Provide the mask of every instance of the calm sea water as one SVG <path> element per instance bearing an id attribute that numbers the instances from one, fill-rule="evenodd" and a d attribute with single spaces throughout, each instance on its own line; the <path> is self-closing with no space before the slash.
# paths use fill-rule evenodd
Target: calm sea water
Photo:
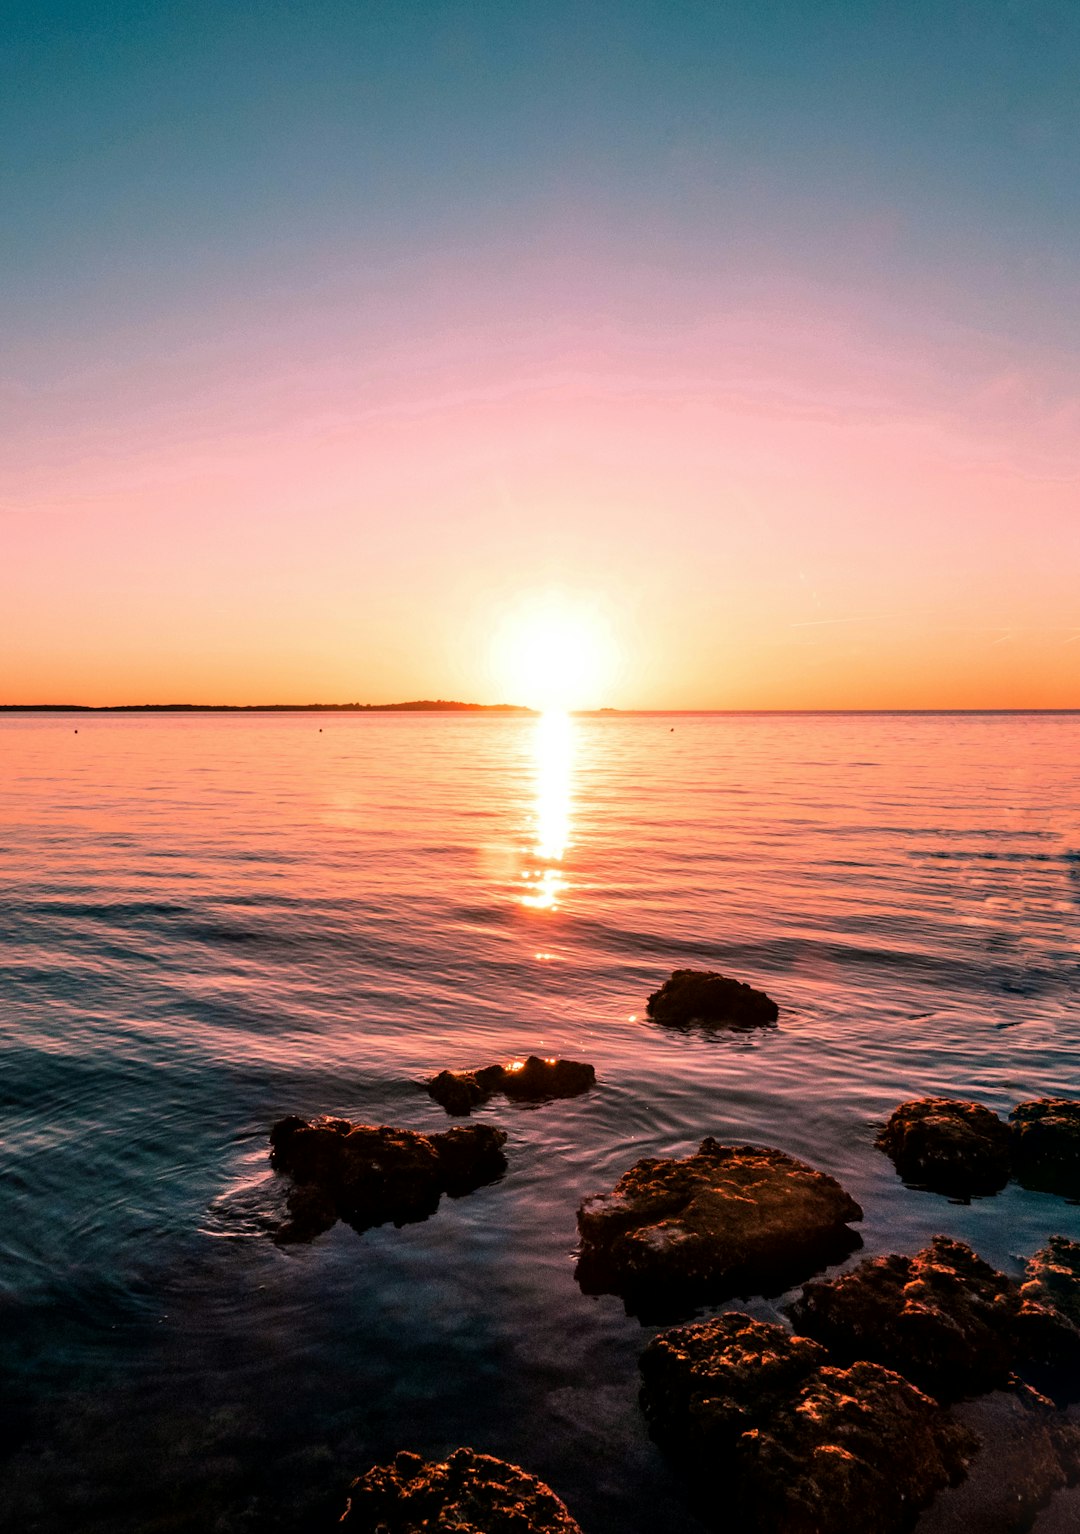
<path id="1" fill-rule="evenodd" d="M 335 1525 L 350 1478 L 403 1446 L 436 1456 L 463 1442 L 524 1464 L 560 1491 L 589 1534 L 670 1534 L 699 1528 L 646 1436 L 637 1407 L 636 1359 L 649 1333 L 612 1298 L 584 1298 L 573 1279 L 576 1205 L 645 1153 L 684 1154 L 706 1134 L 779 1146 L 838 1176 L 865 1208 L 865 1250 L 912 1250 L 938 1230 L 958 1235 L 1010 1272 L 1052 1231 L 1080 1237 L 1078 1207 L 1014 1188 L 966 1206 L 904 1187 L 872 1142 L 876 1123 L 901 1099 L 934 1091 L 975 1097 L 1004 1112 L 1024 1096 L 1077 1092 L 1080 1021 L 1080 717 L 297 717 L 11 716 L 0 722 L 0 1201 L 4 1446 L 0 1516 L 22 1530 L 313 1531 Z M 439 1068 L 473 1066 L 534 1049 L 592 1060 L 600 1083 L 587 1098 L 530 1109 L 495 1102 L 481 1115 L 509 1130 L 509 1174 L 422 1224 L 358 1235 L 340 1226 L 308 1247 L 277 1249 L 267 1235 L 279 1190 L 266 1165 L 267 1126 L 291 1110 L 440 1130 L 449 1122 L 418 1084 Z M 783 1009 L 777 1030 L 726 1038 L 664 1033 L 643 1018 L 645 998 L 674 966 L 714 966 L 767 988 Z"/>

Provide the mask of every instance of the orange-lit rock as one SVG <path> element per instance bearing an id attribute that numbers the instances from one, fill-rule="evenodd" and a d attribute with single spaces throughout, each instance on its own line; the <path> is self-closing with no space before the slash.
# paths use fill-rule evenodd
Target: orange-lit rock
<path id="1" fill-rule="evenodd" d="M 1060 1289 L 1051 1299 L 1046 1267 L 1038 1262 L 1032 1283 L 1024 1288 L 983 1261 L 964 1243 L 938 1235 L 914 1257 L 894 1254 L 866 1260 L 851 1272 L 806 1285 L 791 1313 L 798 1330 L 824 1343 L 839 1360 L 869 1359 L 899 1371 L 942 1400 L 950 1400 L 1000 1387 L 1016 1368 L 1080 1364 L 1080 1331 L 1059 1302 L 1080 1288 L 1076 1274 L 1059 1274 Z"/>
<path id="2" fill-rule="evenodd" d="M 1004 1187 L 1010 1175 L 1010 1133 L 1007 1124 L 983 1104 L 947 1098 L 926 1098 L 901 1104 L 893 1111 L 875 1143 L 890 1156 L 903 1180 L 949 1194 L 964 1196 L 993 1193 Z"/>
<path id="3" fill-rule="evenodd" d="M 431 1534 L 439 1530 L 461 1534 L 581 1534 L 580 1528 L 560 1499 L 546 1485 L 517 1466 L 461 1447 L 444 1462 L 425 1463 L 417 1454 L 399 1453 L 391 1465 L 376 1466 L 353 1483 L 342 1525 L 354 1534 Z"/>
<path id="4" fill-rule="evenodd" d="M 842 1369 L 829 1365 L 827 1352 L 813 1341 L 737 1312 L 660 1333 L 641 1355 L 642 1403 L 654 1437 L 689 1476 L 698 1495 L 696 1506 L 717 1528 L 737 1528 L 755 1534 L 901 1534 L 938 1490 L 961 1478 L 978 1442 L 968 1430 L 951 1421 L 939 1404 L 896 1373 L 869 1362 Z"/>
<path id="5" fill-rule="evenodd" d="M 428 1083 L 428 1093 L 452 1115 L 465 1116 L 497 1093 L 502 1093 L 512 1101 L 537 1102 L 580 1095 L 596 1084 L 595 1068 L 589 1064 L 560 1058 L 541 1058 L 531 1054 L 524 1059 L 463 1072 L 442 1071 Z"/>
<path id="6" fill-rule="evenodd" d="M 840 1260 L 861 1242 L 847 1225 L 862 1218 L 862 1210 L 835 1179 L 778 1150 L 748 1146 L 725 1146 L 707 1137 L 694 1155 L 681 1159 L 642 1158 L 622 1176 L 612 1191 L 586 1199 L 577 1212 L 582 1247 L 577 1276 L 585 1291 L 622 1293 L 630 1308 L 663 1313 L 697 1298 L 753 1293 L 775 1293 L 833 1261 Z"/>

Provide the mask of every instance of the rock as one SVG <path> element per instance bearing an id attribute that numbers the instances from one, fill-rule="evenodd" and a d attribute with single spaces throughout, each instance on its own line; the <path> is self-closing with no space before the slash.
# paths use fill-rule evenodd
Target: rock
<path id="1" fill-rule="evenodd" d="M 1055 1193 L 1070 1199 L 1080 1199 L 1080 1100 L 1053 1098 L 1023 1102 L 1011 1113 L 1013 1167 L 1018 1180 L 1030 1189 Z"/>
<path id="2" fill-rule="evenodd" d="M 586 1199 L 577 1212 L 582 1251 L 576 1276 L 586 1292 L 623 1294 L 629 1309 L 668 1313 L 689 1301 L 747 1293 L 775 1293 L 830 1262 L 840 1260 L 861 1243 L 846 1223 L 863 1217 L 861 1209 L 835 1179 L 778 1150 L 748 1146 L 725 1146 L 707 1137 L 696 1153 L 683 1159 L 641 1159 L 622 1176 L 612 1191 Z"/>
<path id="3" fill-rule="evenodd" d="M 751 1028 L 776 1023 L 780 1008 L 765 993 L 737 980 L 715 972 L 684 969 L 675 971 L 667 981 L 647 999 L 647 1014 L 659 1023 L 677 1028 L 700 1024 L 706 1027 Z"/>
<path id="4" fill-rule="evenodd" d="M 1038 1513 L 1058 1491 L 1080 1479 L 1080 1425 L 1070 1422 L 1048 1399 L 1026 1385 L 1020 1384 L 959 1404 L 952 1412 L 953 1419 L 974 1433 L 981 1444 L 963 1483 L 942 1493 L 919 1521 L 917 1534 L 1017 1534 L 1030 1528 Z"/>
<path id="5" fill-rule="evenodd" d="M 399 1453 L 391 1465 L 376 1466 L 353 1483 L 342 1525 L 358 1534 L 459 1534 L 582 1534 L 562 1501 L 547 1486 L 515 1465 L 460 1447 L 444 1463 L 426 1463 L 415 1454 Z"/>
<path id="6" fill-rule="evenodd" d="M 659 1334 L 642 1354 L 642 1403 L 654 1436 L 688 1472 L 701 1494 L 701 1506 L 721 1528 L 737 1527 L 752 1534 L 898 1534 L 912 1525 L 916 1511 L 941 1488 L 959 1479 L 977 1444 L 972 1435 L 900 1375 L 863 1361 L 845 1370 L 829 1365 L 824 1348 L 777 1325 L 733 1313 Z"/>
<path id="7" fill-rule="evenodd" d="M 458 1196 L 497 1179 L 505 1169 L 505 1132 L 490 1125 L 465 1126 L 431 1136 L 408 1130 L 355 1124 L 343 1119 L 321 1118 L 307 1121 L 292 1115 L 276 1123 L 270 1133 L 272 1165 L 294 1180 L 288 1199 L 290 1218 L 276 1234 L 279 1241 L 308 1240 L 341 1218 L 359 1231 L 391 1220 L 396 1226 L 426 1218 L 437 1209 L 442 1193 Z"/>
<path id="8" fill-rule="evenodd" d="M 644 1350 L 639 1361 L 643 1383 L 641 1403 L 654 1438 L 676 1456 L 694 1458 L 714 1452 L 730 1453 L 741 1434 L 751 1431 L 794 1394 L 810 1375 L 830 1361 L 827 1349 L 809 1338 L 791 1334 L 784 1327 L 735 1311 L 658 1333 Z"/>
<path id="9" fill-rule="evenodd" d="M 465 1116 L 499 1091 L 511 1100 L 536 1102 L 579 1095 L 594 1086 L 596 1078 L 594 1067 L 586 1063 L 554 1058 L 543 1059 L 531 1054 L 523 1061 L 515 1061 L 505 1066 L 497 1064 L 472 1071 L 458 1072 L 442 1071 L 428 1083 L 428 1093 L 452 1115 Z"/>
<path id="10" fill-rule="evenodd" d="M 848 1274 L 807 1284 L 790 1313 L 797 1329 L 823 1343 L 841 1361 L 868 1359 L 903 1373 L 921 1388 L 946 1401 L 986 1391 L 1005 1383 L 1012 1372 L 1069 1352 L 1076 1342 L 1076 1327 L 1033 1291 L 1026 1299 L 1015 1281 L 991 1267 L 963 1243 L 940 1235 L 915 1256 L 889 1255 L 866 1260 Z"/>
<path id="11" fill-rule="evenodd" d="M 892 1158 L 903 1180 L 949 1194 L 961 1196 L 995 1193 L 1005 1186 L 1010 1174 L 1010 1133 L 1008 1125 L 989 1109 L 978 1103 L 945 1098 L 928 1098 L 900 1104 L 893 1112 L 875 1143 Z"/>
<path id="12" fill-rule="evenodd" d="M 1019 1334 L 1025 1359 L 1041 1370 L 1040 1382 L 1056 1396 L 1075 1396 L 1080 1394 L 1080 1243 L 1056 1234 L 1027 1262 L 1025 1280 L 1020 1286 Z"/>
<path id="13" fill-rule="evenodd" d="M 1049 1238 L 1047 1245 L 1033 1256 L 1026 1265 L 1026 1281 L 1022 1284 L 1020 1292 L 1025 1301 L 1035 1301 L 1050 1306 L 1080 1329 L 1080 1242 L 1056 1235 Z"/>

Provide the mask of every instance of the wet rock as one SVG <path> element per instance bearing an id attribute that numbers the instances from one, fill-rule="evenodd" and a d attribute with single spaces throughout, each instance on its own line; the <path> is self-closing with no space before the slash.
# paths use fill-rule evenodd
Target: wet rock
<path id="1" fill-rule="evenodd" d="M 794 1335 L 775 1323 L 763 1322 L 743 1312 L 727 1312 L 714 1318 L 661 1331 L 641 1354 L 642 1406 L 654 1437 L 670 1452 L 695 1458 L 713 1451 L 729 1452 L 742 1434 L 752 1430 L 795 1393 L 810 1375 L 829 1362 L 828 1350 L 810 1338 Z"/>
<path id="2" fill-rule="evenodd" d="M 505 1066 L 497 1064 L 472 1071 L 460 1072 L 442 1071 L 428 1083 L 428 1093 L 452 1115 L 464 1116 L 499 1092 L 516 1102 L 537 1102 L 580 1095 L 596 1084 L 595 1068 L 590 1064 L 558 1058 L 541 1058 L 531 1054 L 523 1061 L 515 1061 Z"/>
<path id="3" fill-rule="evenodd" d="M 1018 1327 L 1024 1359 L 1040 1370 L 1040 1382 L 1058 1396 L 1080 1396 L 1080 1242 L 1056 1235 L 1027 1262 L 1025 1280 L 1019 1287 L 1020 1305 Z"/>
<path id="4" fill-rule="evenodd" d="M 1017 1106 L 1011 1114 L 1013 1167 L 1018 1180 L 1027 1188 L 1055 1193 L 1070 1199 L 1080 1199 L 1080 1100 L 1055 1098 L 1027 1101 Z"/>
<path id="5" fill-rule="evenodd" d="M 287 1200 L 291 1218 L 277 1231 L 277 1240 L 286 1241 L 308 1240 L 341 1218 L 358 1230 L 392 1221 L 397 1226 L 426 1218 L 437 1209 L 442 1193 L 458 1196 L 497 1179 L 505 1169 L 505 1132 L 490 1125 L 459 1127 L 442 1134 L 426 1135 L 410 1130 L 354 1124 L 344 1119 L 322 1118 L 307 1121 L 292 1115 L 278 1122 L 270 1133 L 272 1165 L 294 1181 Z"/>
<path id="6" fill-rule="evenodd" d="M 901 1104 L 890 1116 L 876 1143 L 892 1158 L 903 1180 L 949 1194 L 963 1197 L 996 1192 L 1005 1186 L 1010 1174 L 1010 1133 L 1008 1125 L 989 1109 L 978 1103 L 946 1098 L 927 1098 Z"/>
<path id="7" fill-rule="evenodd" d="M 959 1404 L 952 1412 L 953 1419 L 976 1434 L 980 1447 L 962 1484 L 939 1495 L 918 1523 L 918 1534 L 1017 1534 L 1030 1529 L 1040 1509 L 1046 1506 L 1058 1491 L 1080 1479 L 1080 1426 L 1055 1409 L 1051 1401 L 1026 1385 L 1020 1384 Z"/>
<path id="8" fill-rule="evenodd" d="M 647 999 L 647 1014 L 660 1024 L 676 1027 L 689 1027 L 695 1024 L 711 1027 L 746 1029 L 775 1023 L 779 1013 L 778 1005 L 763 992 L 745 983 L 715 972 L 685 969 L 675 971 L 667 981 Z"/>
<path id="9" fill-rule="evenodd" d="M 441 1529 L 453 1534 L 580 1534 L 580 1527 L 550 1488 L 515 1465 L 460 1447 L 444 1463 L 426 1463 L 415 1454 L 399 1453 L 391 1465 L 376 1466 L 353 1483 L 342 1525 L 356 1534 L 434 1534 Z"/>
<path id="10" fill-rule="evenodd" d="M 683 1159 L 642 1158 L 622 1176 L 612 1191 L 586 1199 L 577 1211 L 582 1250 L 576 1276 L 586 1292 L 623 1294 L 629 1309 L 663 1316 L 694 1300 L 744 1293 L 775 1293 L 830 1262 L 842 1259 L 861 1242 L 846 1224 L 863 1216 L 860 1208 L 835 1179 L 776 1149 L 723 1145 L 707 1137 L 696 1153 Z"/>
<path id="11" fill-rule="evenodd" d="M 994 1269 L 963 1243 L 940 1235 L 915 1256 L 891 1255 L 868 1259 L 849 1273 L 807 1284 L 790 1313 L 798 1330 L 822 1342 L 841 1361 L 868 1359 L 898 1371 L 943 1401 L 990 1390 L 1006 1382 L 1013 1371 L 1065 1353 L 1074 1346 L 1076 1329 L 1068 1318 L 1034 1292 L 1025 1298 L 1018 1283 Z"/>
<path id="12" fill-rule="evenodd" d="M 940 1489 L 960 1479 L 977 1443 L 967 1429 L 951 1421 L 938 1404 L 896 1373 L 863 1361 L 845 1370 L 828 1364 L 826 1351 L 811 1340 L 789 1334 L 783 1327 L 733 1313 L 659 1334 L 642 1354 L 642 1403 L 654 1437 L 682 1465 L 701 1494 L 701 1508 L 718 1526 L 743 1528 L 752 1534 L 895 1534 L 912 1526 L 916 1511 Z"/>

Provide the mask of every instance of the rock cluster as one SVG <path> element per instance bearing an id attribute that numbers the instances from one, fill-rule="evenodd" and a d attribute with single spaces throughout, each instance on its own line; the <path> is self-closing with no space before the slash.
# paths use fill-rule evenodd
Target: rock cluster
<path id="1" fill-rule="evenodd" d="M 737 1312 L 658 1334 L 642 1354 L 642 1403 L 655 1438 L 684 1465 L 710 1502 L 721 1496 L 725 1515 L 751 1534 L 896 1534 L 910 1526 L 915 1512 L 941 1488 L 961 1478 L 978 1442 L 934 1401 L 897 1373 L 864 1361 L 845 1369 L 831 1366 L 823 1346 Z"/>
<path id="2" fill-rule="evenodd" d="M 399 1225 L 425 1219 L 437 1209 L 442 1193 L 458 1197 L 498 1178 L 505 1170 L 505 1132 L 491 1125 L 461 1126 L 433 1136 L 386 1126 L 370 1126 L 325 1116 L 308 1121 L 291 1115 L 275 1124 L 270 1135 L 272 1165 L 294 1181 L 287 1200 L 290 1218 L 277 1232 L 278 1241 L 306 1241 L 341 1219 L 359 1230 L 389 1222 Z"/>
<path id="3" fill-rule="evenodd" d="M 461 1072 L 442 1071 L 428 1082 L 427 1090 L 451 1115 L 464 1116 L 499 1092 L 514 1102 L 537 1102 L 580 1095 L 596 1084 L 595 1068 L 589 1064 L 560 1058 L 541 1058 L 532 1054 L 522 1061 L 514 1061 L 506 1065 L 496 1064 L 474 1070 Z"/>
<path id="4" fill-rule="evenodd" d="M 963 1243 L 940 1235 L 914 1256 L 889 1255 L 865 1260 L 849 1273 L 807 1284 L 790 1313 L 797 1330 L 823 1343 L 838 1360 L 870 1360 L 901 1373 L 942 1401 L 989 1391 L 1005 1383 L 1015 1369 L 1066 1369 L 1080 1366 L 1080 1331 L 1074 1313 L 1080 1306 L 1080 1244 L 1057 1238 L 1030 1261 L 1028 1282 L 1022 1285 L 991 1267 Z"/>
<path id="5" fill-rule="evenodd" d="M 674 971 L 668 980 L 647 999 L 647 1014 L 658 1023 L 679 1028 L 701 1025 L 707 1028 L 747 1029 L 776 1023 L 779 1013 L 778 1005 L 763 992 L 745 983 L 716 972 L 683 969 Z"/>
<path id="6" fill-rule="evenodd" d="M 577 1216 L 582 1245 L 577 1277 L 586 1292 L 619 1292 L 632 1310 L 670 1311 L 699 1298 L 717 1298 L 743 1293 L 774 1293 L 847 1254 L 861 1243 L 847 1225 L 862 1218 L 862 1210 L 835 1179 L 776 1149 L 725 1145 L 707 1137 L 697 1152 L 683 1159 L 642 1158 L 625 1173 L 611 1191 L 584 1200 Z"/>
<path id="7" fill-rule="evenodd" d="M 1000 1191 L 1012 1175 L 1029 1188 L 1080 1199 L 1080 1100 L 1044 1099 L 1022 1103 L 1013 1110 L 1008 1124 L 984 1105 L 964 1100 L 933 1097 L 906 1102 L 895 1108 L 875 1142 L 891 1157 L 904 1180 L 951 1196 L 968 1197 Z"/>
<path id="8" fill-rule="evenodd" d="M 462 1534 L 582 1534 L 562 1501 L 543 1483 L 513 1464 L 460 1447 L 444 1462 L 426 1463 L 417 1455 L 399 1452 L 392 1464 L 374 1467 L 352 1484 L 347 1509 L 340 1523 L 355 1534 Z"/>

